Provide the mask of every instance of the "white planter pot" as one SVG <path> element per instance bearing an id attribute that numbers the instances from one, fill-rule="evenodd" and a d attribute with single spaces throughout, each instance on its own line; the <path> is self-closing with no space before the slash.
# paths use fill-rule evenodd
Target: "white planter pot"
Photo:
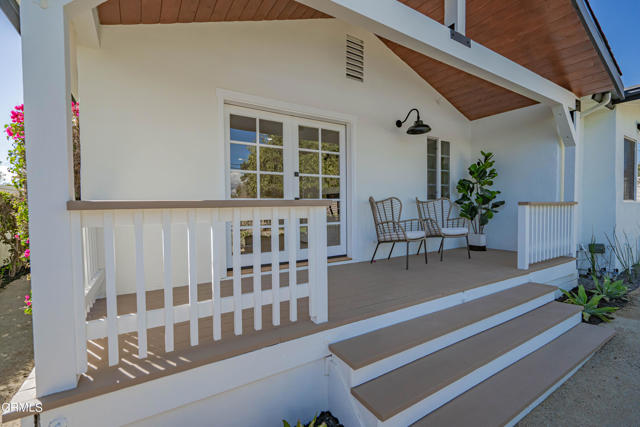
<path id="1" fill-rule="evenodd" d="M 480 251 L 486 251 L 486 234 L 480 234 L 470 233 L 469 236 L 469 245 L 471 250 Z"/>

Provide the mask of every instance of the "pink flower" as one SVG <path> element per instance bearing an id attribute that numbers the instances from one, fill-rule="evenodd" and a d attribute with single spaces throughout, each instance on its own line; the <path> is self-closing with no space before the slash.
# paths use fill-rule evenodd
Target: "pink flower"
<path id="1" fill-rule="evenodd" d="M 15 239 L 18 239 L 19 241 L 20 237 L 19 234 L 15 234 L 14 238 L 15 236 Z"/>
<path id="2" fill-rule="evenodd" d="M 30 249 L 27 249 L 24 253 L 24 257 L 27 258 L 31 257 L 30 256 Z"/>
<path id="3" fill-rule="evenodd" d="M 25 295 L 25 300 L 29 300 L 30 299 L 30 295 Z"/>
<path id="4" fill-rule="evenodd" d="M 12 129 L 11 127 L 7 127 L 6 130 L 6 134 L 7 132 L 8 137 L 13 137 L 14 134 Z"/>
<path id="5" fill-rule="evenodd" d="M 29 244 L 29 240 L 28 238 L 25 242 L 25 244 Z"/>

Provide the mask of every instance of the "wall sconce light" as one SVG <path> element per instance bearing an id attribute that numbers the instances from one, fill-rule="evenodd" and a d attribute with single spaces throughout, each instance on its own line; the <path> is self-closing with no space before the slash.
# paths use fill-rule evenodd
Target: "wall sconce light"
<path id="1" fill-rule="evenodd" d="M 424 124 L 420 118 L 419 112 L 416 108 L 412 108 L 408 113 L 404 120 L 397 120 L 396 125 L 399 129 L 406 122 L 410 115 L 413 110 L 417 113 L 417 119 L 412 126 L 408 128 L 406 133 L 410 135 L 416 135 L 425 134 L 431 131 L 431 127 L 427 124 Z"/>

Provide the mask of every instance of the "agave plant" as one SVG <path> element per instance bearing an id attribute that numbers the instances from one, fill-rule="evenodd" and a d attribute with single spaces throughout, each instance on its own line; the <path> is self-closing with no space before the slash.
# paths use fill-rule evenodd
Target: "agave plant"
<path id="1" fill-rule="evenodd" d="M 591 316 L 595 316 L 604 322 L 608 322 L 613 318 L 609 313 L 615 312 L 618 309 L 614 307 L 598 307 L 599 302 L 604 296 L 600 294 L 593 295 L 590 299 L 588 296 L 583 285 L 578 286 L 578 294 L 562 290 L 567 298 L 566 302 L 571 304 L 578 305 L 583 307 L 582 315 L 585 322 L 589 320 Z"/>
<path id="2" fill-rule="evenodd" d="M 604 300 L 608 302 L 613 299 L 618 299 L 623 297 L 628 291 L 628 287 L 623 284 L 623 280 L 612 281 L 608 276 L 604 276 L 602 283 L 601 283 L 594 274 L 593 278 L 595 286 L 596 292 L 595 290 L 596 295 L 601 295 Z"/>
<path id="3" fill-rule="evenodd" d="M 314 424 L 316 423 L 317 415 L 313 417 L 313 420 L 305 427 L 327 427 L 325 422 L 317 426 Z M 296 425 L 295 423 L 295 427 L 304 427 L 306 426 L 302 424 L 300 420 L 298 420 Z M 283 422 L 283 427 L 291 427 L 291 426 L 286 420 L 282 420 Z"/>

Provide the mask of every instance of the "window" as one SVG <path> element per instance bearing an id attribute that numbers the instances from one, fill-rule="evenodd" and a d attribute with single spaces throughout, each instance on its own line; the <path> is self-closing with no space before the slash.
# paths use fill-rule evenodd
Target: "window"
<path id="1" fill-rule="evenodd" d="M 626 138 L 624 140 L 624 153 L 623 190 L 623 200 L 638 200 L 638 193 L 637 189 L 638 185 L 639 167 L 638 163 L 637 146 L 636 141 Z"/>
<path id="2" fill-rule="evenodd" d="M 450 197 L 450 142 L 441 140 L 437 138 L 427 138 L 427 198 L 431 200 L 436 199 L 441 197 L 446 198 Z"/>

